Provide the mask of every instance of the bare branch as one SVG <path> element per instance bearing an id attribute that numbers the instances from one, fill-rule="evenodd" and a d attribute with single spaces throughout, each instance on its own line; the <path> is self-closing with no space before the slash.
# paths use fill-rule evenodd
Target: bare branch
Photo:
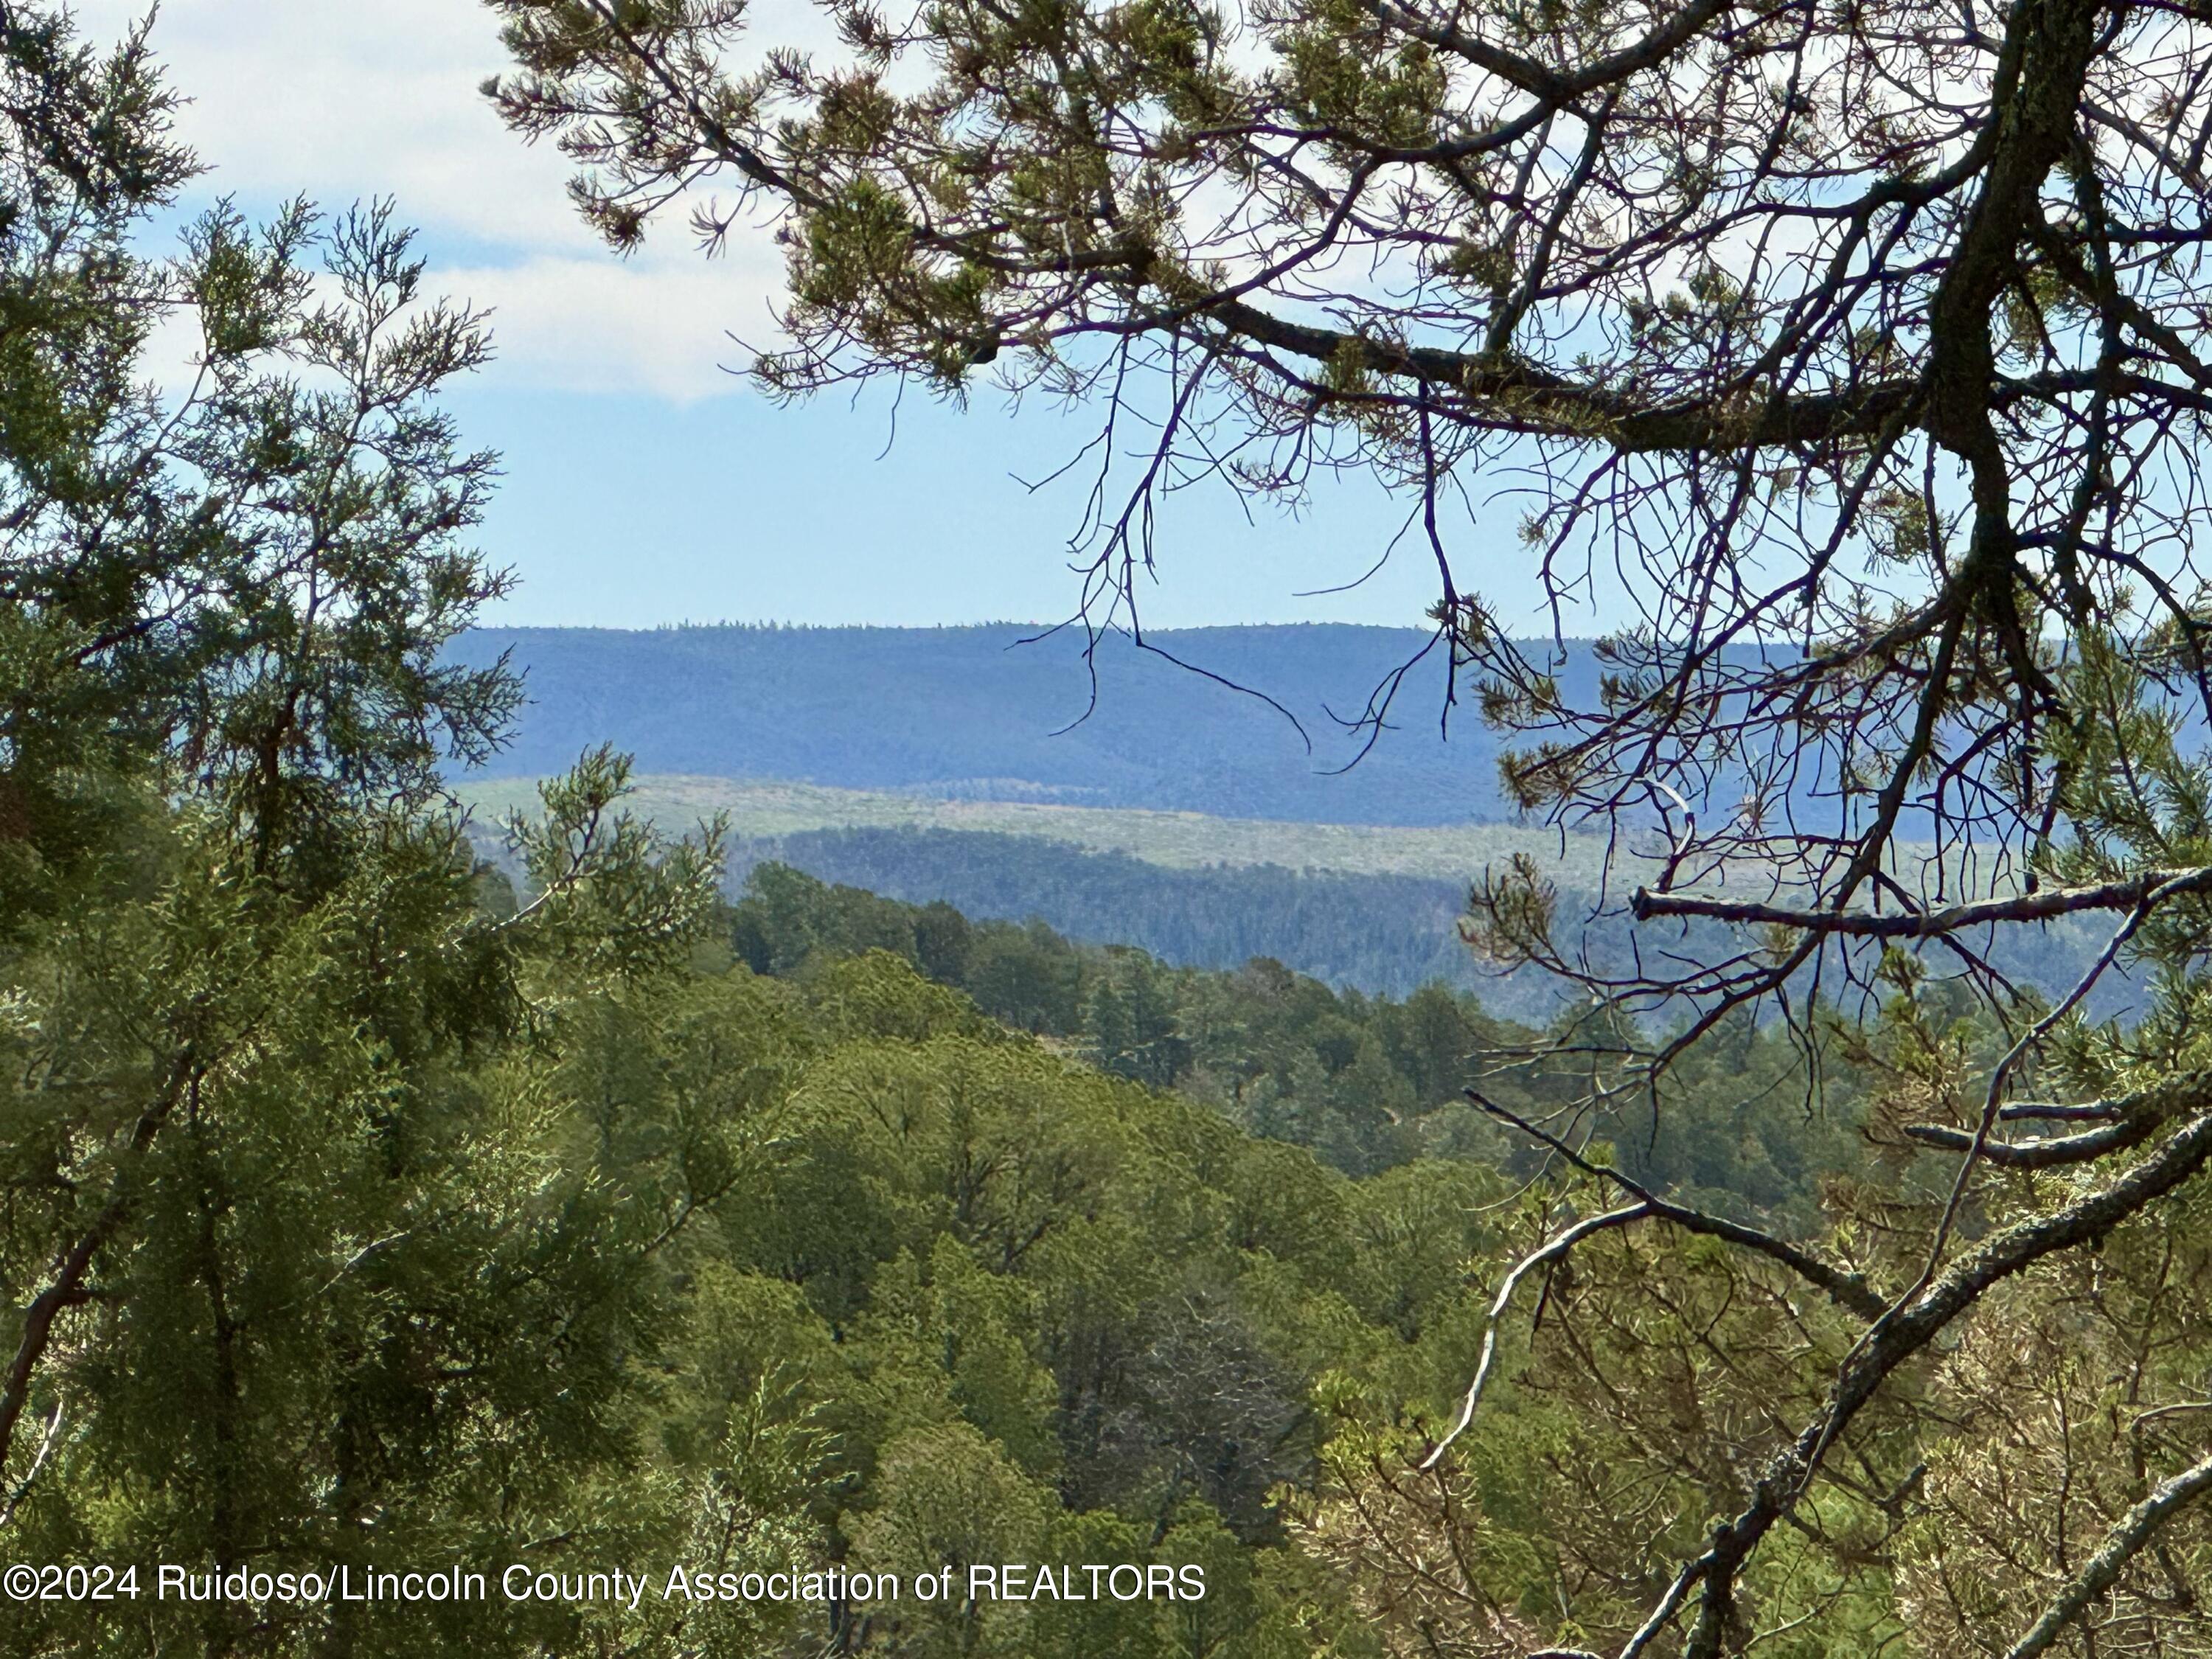
<path id="1" fill-rule="evenodd" d="M 2154 894 L 2165 899 L 2212 891 L 2212 866 L 2181 870 L 2154 869 L 2093 886 L 2051 889 L 1946 906 L 1936 909 L 1887 913 L 1869 910 L 1819 911 L 1756 902 L 1729 901 L 1687 894 L 1656 893 L 1639 888 L 1630 901 L 1638 920 L 1672 917 L 1701 918 L 1749 926 L 1771 926 L 1817 933 L 1872 939 L 1929 939 L 1997 923 L 2035 922 L 2091 912 L 2133 910 Z"/>

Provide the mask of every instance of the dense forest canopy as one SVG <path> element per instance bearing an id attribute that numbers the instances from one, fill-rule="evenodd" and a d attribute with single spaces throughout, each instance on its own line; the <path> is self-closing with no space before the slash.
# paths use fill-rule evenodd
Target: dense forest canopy
<path id="1" fill-rule="evenodd" d="M 813 961 L 874 951 L 897 956 L 937 982 L 961 990 L 1001 1024 L 1039 1036 L 1099 1069 L 1207 1103 L 1252 1133 L 1303 1145 L 1348 1176 L 1370 1175 L 1425 1158 L 1471 1159 L 1534 1173 L 1541 1165 L 1468 1100 L 1471 1085 L 1529 1116 L 1576 1097 L 1574 1082 L 1507 1055 L 1541 1054 L 1540 1032 L 1495 1018 L 1477 998 L 1431 981 L 1401 1000 L 1336 990 L 1261 957 L 1232 971 L 1180 969 L 1127 945 L 1079 945 L 1036 922 L 974 921 L 943 902 L 906 905 L 856 887 L 826 884 L 787 866 L 757 866 L 727 919 L 732 949 L 756 973 L 793 975 Z M 1770 1091 L 1789 1086 L 1796 1057 L 1781 1032 L 1741 1018 L 1708 1055 L 1704 1083 L 1670 1097 L 1662 1122 L 1638 1110 L 1607 1125 L 1636 1178 L 1733 1211 L 1783 1218 L 1793 1231 L 1816 1228 L 1822 1178 L 1862 1168 L 1863 1091 L 1848 1079 L 1828 1091 L 1818 1115 L 1770 1110 Z"/>
<path id="2" fill-rule="evenodd" d="M 756 858 L 787 863 L 827 879 L 922 903 L 941 899 L 977 918 L 1042 921 L 1090 943 L 1137 945 L 1178 965 L 1226 969 L 1256 956 L 1273 957 L 1334 986 L 1401 997 L 1439 981 L 1475 993 L 1491 1012 L 1539 1025 L 1581 1000 L 1555 975 L 1516 971 L 1466 948 L 1467 882 L 1249 865 L 1170 868 L 1120 854 L 1085 852 L 1038 837 L 973 831 L 852 829 L 730 842 L 732 877 Z M 2075 919 L 1997 940 L 1991 960 L 2016 983 L 2058 994 L 2075 983 L 2106 942 L 2105 931 Z M 1607 916 L 1584 928 L 1580 945 L 1592 959 L 1629 961 L 1636 941 L 1629 919 Z M 2103 976 L 2084 1005 L 2097 1015 L 2125 1015 L 2142 1007 L 2148 988 L 2124 973 Z M 1596 875 L 1548 860 L 1545 867 L 1563 906 L 1589 900 Z"/>

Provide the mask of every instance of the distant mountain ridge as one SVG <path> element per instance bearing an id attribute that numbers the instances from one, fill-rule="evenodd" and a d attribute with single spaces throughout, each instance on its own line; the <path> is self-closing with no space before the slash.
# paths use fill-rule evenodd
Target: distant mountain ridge
<path id="1" fill-rule="evenodd" d="M 1525 976 L 1482 982 L 1455 938 L 1468 880 L 1506 853 L 1527 852 L 1581 902 L 1604 855 L 1582 837 L 1556 844 L 1534 827 L 1510 827 L 1495 782 L 1498 738 L 1462 708 L 1448 743 L 1438 736 L 1443 665 L 1429 659 L 1405 680 L 1394 726 L 1358 765 L 1335 775 L 1358 744 L 1337 720 L 1425 642 L 1420 632 L 1326 624 L 1188 630 L 1160 637 L 1178 658 L 1273 696 L 1298 713 L 1316 744 L 1311 757 L 1285 717 L 1255 699 L 1110 639 L 1101 647 L 1097 707 L 1080 723 L 1091 687 L 1075 636 L 1022 644 L 1036 630 L 1004 624 L 952 629 L 478 629 L 456 641 L 453 657 L 480 665 L 509 652 L 530 696 L 515 742 L 463 791 L 493 820 L 531 794 L 515 781 L 563 770 L 586 746 L 609 741 L 636 755 L 644 810 L 679 832 L 721 804 L 712 780 L 746 782 L 734 874 L 764 857 L 918 903 L 944 897 L 976 917 L 1042 918 L 1073 938 L 1142 944 L 1170 962 L 1222 967 L 1257 951 L 1336 984 L 1397 994 L 1431 976 L 1474 985 L 1493 1007 L 1541 1018 L 1551 994 Z M 2075 930 L 2056 925 L 2020 942 L 2018 976 L 2048 988 L 2070 984 L 2087 948 Z M 1007 804 L 988 827 L 957 828 L 958 811 L 902 812 L 887 799 Z M 1464 865 L 1438 864 L 1443 849 L 1412 843 L 1470 822 L 1498 827 L 1473 831 Z M 1585 645 L 1560 674 L 1570 698 L 1589 695 L 1597 666 Z M 759 787 L 774 781 L 874 794 L 831 799 Z M 1102 822 L 1127 811 L 1201 815 L 1183 820 Z M 1263 836 L 1232 820 L 1272 820 L 1285 828 Z M 1618 949 L 1617 926 L 1591 936 Z M 1406 836 L 1396 853 L 1368 842 Z"/>
<path id="2" fill-rule="evenodd" d="M 453 659 L 480 665 L 509 653 L 528 692 L 516 739 L 486 770 L 489 776 L 539 775 L 564 769 L 585 746 L 608 740 L 635 754 L 641 772 L 805 781 L 855 789 L 909 791 L 942 798 L 1044 801 L 1327 823 L 1431 825 L 1506 817 L 1496 783 L 1497 738 L 1462 708 L 1442 738 L 1446 669 L 1437 651 L 1404 678 L 1382 739 L 1348 772 L 1362 738 L 1346 726 L 1386 678 L 1422 650 L 1424 632 L 1343 624 L 1268 625 L 1180 630 L 1152 636 L 1167 653 L 1233 685 L 1220 684 L 1112 635 L 1099 644 L 1096 705 L 1079 633 L 994 624 L 944 629 L 696 627 L 645 631 L 584 629 L 478 629 L 454 642 Z M 1264 693 L 1295 714 L 1313 744 L 1310 754 L 1290 720 L 1250 692 Z"/>

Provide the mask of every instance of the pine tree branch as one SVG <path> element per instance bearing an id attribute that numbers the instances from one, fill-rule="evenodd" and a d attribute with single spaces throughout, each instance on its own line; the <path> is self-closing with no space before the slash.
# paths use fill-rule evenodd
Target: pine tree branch
<path id="1" fill-rule="evenodd" d="M 1612 1182 L 1644 1204 L 1655 1217 L 1694 1234 L 1716 1237 L 1768 1257 L 1806 1279 L 1848 1310 L 1870 1321 L 1879 1317 L 1888 1304 L 1860 1275 L 1846 1273 L 1787 1241 L 1758 1229 L 1662 1198 L 1616 1168 L 1592 1159 L 1542 1128 L 1469 1088 L 1466 1096 L 1482 1109 L 1541 1143 L 1585 1172 Z"/>
<path id="2" fill-rule="evenodd" d="M 52 1280 L 24 1310 L 22 1332 L 0 1383 L 0 1467 L 3 1467 L 11 1450 L 14 1432 L 27 1405 L 36 1370 L 51 1345 L 54 1324 L 64 1310 L 86 1300 L 85 1281 L 99 1254 L 113 1237 L 129 1215 L 133 1200 L 130 1180 L 134 1166 L 182 1097 L 194 1074 L 188 1057 L 179 1056 L 156 1100 L 139 1117 L 102 1208 L 60 1260 Z"/>
<path id="3" fill-rule="evenodd" d="M 2157 1126 L 2152 1120 L 2117 1123 L 2079 1134 L 2022 1143 L 1985 1140 L 1979 1145 L 1978 1157 L 1996 1166 L 2021 1170 L 2044 1170 L 2085 1163 L 2142 1143 Z M 1976 1151 L 1977 1139 L 1972 1133 L 1946 1125 L 1921 1123 L 1904 1126 L 1903 1133 L 1914 1140 L 1941 1150 L 1966 1152 Z"/>
<path id="4" fill-rule="evenodd" d="M 1462 1412 L 1453 1427 L 1438 1441 L 1417 1468 L 1425 1471 L 1434 1468 L 1453 1443 L 1470 1426 L 1490 1376 L 1494 1360 L 1498 1327 L 1521 1281 L 1535 1267 L 1562 1259 L 1577 1243 L 1598 1232 L 1639 1220 L 1653 1212 L 1649 1204 L 1638 1203 L 1579 1221 L 1554 1240 L 1522 1257 L 1507 1274 L 1491 1306 L 1475 1375 L 1464 1398 Z"/>
<path id="5" fill-rule="evenodd" d="M 2155 896 L 2163 900 L 2212 891 L 2212 865 L 2180 870 L 2152 869 L 2120 880 L 2081 887 L 2049 889 L 2004 897 L 1967 902 L 1934 910 L 1894 913 L 1814 910 L 1752 901 L 1743 902 L 1638 889 L 1631 899 L 1631 911 L 1639 921 L 1665 917 L 1705 919 L 1839 936 L 1875 939 L 1931 939 L 1990 923 L 2037 921 L 2082 913 L 2135 909 Z"/>
<path id="6" fill-rule="evenodd" d="M 2085 1613 L 2090 1604 L 2114 1584 L 2128 1565 L 2171 1516 L 2212 1489 L 2212 1453 L 2167 1480 L 2116 1522 L 2100 1547 L 2028 1631 L 2006 1654 L 2005 1659 L 2035 1659 L 2051 1647 L 2067 1626 Z"/>
<path id="7" fill-rule="evenodd" d="M 1917 1354 L 1993 1286 L 2051 1255 L 2094 1243 L 2203 1170 L 2212 1153 L 2212 1077 L 2199 1072 L 2178 1079 L 2197 1112 L 2147 1159 L 2104 1187 L 2048 1215 L 2018 1223 L 1990 1237 L 1908 1302 L 1893 1307 L 1844 1360 L 1826 1406 L 1759 1479 L 1747 1507 L 1715 1528 L 1708 1547 L 1676 1582 L 1703 1581 L 1703 1607 L 1684 1652 L 1698 1659 L 1714 1659 L 1733 1607 L 1735 1578 L 1753 1549 L 1812 1482 L 1822 1456 L 1899 1366 Z"/>
<path id="8" fill-rule="evenodd" d="M 1434 21 L 1388 0 L 1368 0 L 1365 7 L 1379 21 L 1438 50 L 1446 52 L 1556 107 L 1657 66 L 1692 40 L 1727 7 L 1728 0 L 1698 0 L 1679 9 L 1636 42 L 1573 70 L 1560 71 L 1486 40 L 1451 23 Z"/>

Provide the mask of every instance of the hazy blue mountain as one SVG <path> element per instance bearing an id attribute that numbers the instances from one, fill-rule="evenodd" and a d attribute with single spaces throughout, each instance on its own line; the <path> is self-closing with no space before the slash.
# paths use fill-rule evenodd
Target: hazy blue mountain
<path id="1" fill-rule="evenodd" d="M 927 629 L 707 627 L 635 632 L 601 629 L 478 629 L 456 643 L 455 658 L 481 664 L 506 651 L 526 673 L 529 698 L 517 740 L 491 769 L 496 775 L 538 775 L 564 769 L 586 745 L 608 740 L 635 754 L 639 771 L 795 780 L 840 787 L 1330 822 L 1424 825 L 1502 816 L 1494 780 L 1498 740 L 1464 708 L 1443 740 L 1444 668 L 1438 652 L 1403 678 L 1389 729 L 1358 766 L 1338 775 L 1360 745 L 1347 726 L 1380 683 L 1422 649 L 1422 632 L 1334 624 L 1207 629 L 1151 636 L 1180 660 L 1273 697 L 1298 717 L 1313 749 L 1284 714 L 1252 696 L 1110 636 L 1098 648 L 1096 707 L 1079 633 L 1061 633 L 1027 645 L 1036 629 L 1004 624 Z"/>

